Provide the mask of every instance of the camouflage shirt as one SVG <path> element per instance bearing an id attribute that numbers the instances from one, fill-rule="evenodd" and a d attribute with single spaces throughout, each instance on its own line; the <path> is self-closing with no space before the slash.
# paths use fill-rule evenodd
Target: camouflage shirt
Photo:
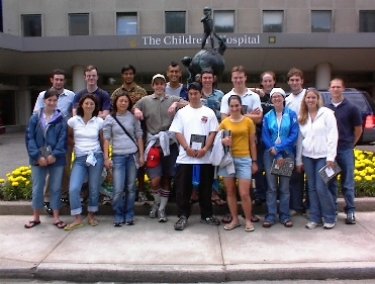
<path id="1" fill-rule="evenodd" d="M 117 94 L 118 94 L 122 91 L 127 91 L 133 104 L 133 105 L 139 100 L 143 97 L 147 95 L 147 93 L 144 88 L 141 87 L 134 83 L 133 83 L 131 88 L 129 89 L 125 88 L 125 86 L 123 85 L 115 90 L 112 94 L 111 97 L 111 102 L 112 104 L 113 100 Z"/>

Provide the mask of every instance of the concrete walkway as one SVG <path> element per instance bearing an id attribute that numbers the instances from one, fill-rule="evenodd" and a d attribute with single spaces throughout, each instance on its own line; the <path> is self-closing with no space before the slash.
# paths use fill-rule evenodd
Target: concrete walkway
<path id="1" fill-rule="evenodd" d="M 71 232 L 57 229 L 52 223 L 52 217 L 42 215 L 41 224 L 29 230 L 22 227 L 31 217 L 14 215 L 0 216 L 0 278 L 32 278 L 44 280 L 61 280 L 79 282 L 214 282 L 249 280 L 307 279 L 368 279 L 375 278 L 375 212 L 358 212 L 357 217 L 357 224 L 350 226 L 344 224 L 344 214 L 340 212 L 336 227 L 331 230 L 325 230 L 321 227 L 311 230 L 303 228 L 307 220 L 304 216 L 293 217 L 294 226 L 290 229 L 278 224 L 269 229 L 262 228 L 260 223 L 255 224 L 256 231 L 247 234 L 242 226 L 228 232 L 223 230 L 223 226 L 216 227 L 199 223 L 199 216 L 195 215 L 189 219 L 189 226 L 183 231 L 174 231 L 173 224 L 178 220 L 172 215 L 167 223 L 160 223 L 146 216 L 136 216 L 136 225 L 113 228 L 111 216 L 97 216 L 100 223 L 98 227 L 91 227 L 85 222 L 84 227 Z M 72 217 L 62 216 L 63 221 L 72 221 Z"/>

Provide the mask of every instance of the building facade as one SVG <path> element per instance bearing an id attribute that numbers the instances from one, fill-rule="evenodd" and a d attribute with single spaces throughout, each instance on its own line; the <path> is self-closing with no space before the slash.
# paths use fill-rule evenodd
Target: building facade
<path id="1" fill-rule="evenodd" d="M 349 87 L 363 89 L 375 96 L 375 0 L 369 0 L 162 0 L 19 0 L 0 0 L 0 112 L 6 125 L 25 125 L 30 115 L 38 92 L 49 87 L 49 75 L 54 68 L 64 69 L 67 74 L 67 88 L 78 91 L 84 88 L 83 69 L 90 64 L 97 65 L 100 77 L 99 86 L 110 92 L 121 85 L 120 70 L 125 64 L 133 64 L 137 69 L 136 81 L 149 91 L 152 74 L 164 73 L 171 61 L 179 62 L 185 56 L 193 57 L 200 49 L 203 32 L 202 20 L 204 6 L 211 7 L 215 33 L 226 37 L 228 47 L 225 53 L 226 68 L 220 80 L 220 88 L 227 92 L 231 87 L 229 70 L 236 65 L 243 65 L 247 69 L 249 86 L 259 86 L 259 73 L 272 69 L 277 75 L 278 85 L 287 89 L 286 74 L 291 67 L 301 68 L 305 74 L 305 86 L 326 89 L 332 76 L 341 76 Z M 183 83 L 187 74 L 180 63 L 184 74 Z"/>

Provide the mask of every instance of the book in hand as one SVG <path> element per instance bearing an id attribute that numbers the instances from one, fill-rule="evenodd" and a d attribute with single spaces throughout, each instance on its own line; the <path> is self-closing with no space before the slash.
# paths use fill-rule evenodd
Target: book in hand
<path id="1" fill-rule="evenodd" d="M 40 147 L 39 150 L 42 157 L 46 158 L 53 153 L 52 152 L 52 151 L 50 146 L 42 146 L 44 147 Z"/>
<path id="2" fill-rule="evenodd" d="M 341 169 L 336 161 L 335 160 L 333 168 L 329 167 L 326 165 L 323 167 L 318 171 L 323 180 L 326 184 L 339 173 L 341 172 Z"/>
<path id="3" fill-rule="evenodd" d="M 223 130 L 222 134 L 222 138 L 224 138 L 230 136 L 231 136 L 231 130 Z M 229 146 L 225 146 L 224 144 L 224 150 L 226 154 L 230 149 L 230 148 Z"/>
<path id="4" fill-rule="evenodd" d="M 294 169 L 294 161 L 290 158 L 285 158 L 283 164 L 280 168 L 277 164 L 277 159 L 274 159 L 271 168 L 271 174 L 276 175 L 284 176 L 287 177 L 291 177 L 293 169 Z"/>
<path id="5" fill-rule="evenodd" d="M 194 150 L 198 150 L 202 149 L 205 145 L 206 137 L 205 135 L 192 134 L 190 140 L 190 148 Z"/>

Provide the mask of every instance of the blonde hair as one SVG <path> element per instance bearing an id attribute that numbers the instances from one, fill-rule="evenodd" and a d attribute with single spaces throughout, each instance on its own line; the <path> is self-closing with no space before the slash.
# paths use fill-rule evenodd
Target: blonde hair
<path id="1" fill-rule="evenodd" d="M 323 100 L 321 95 L 320 92 L 314 89 L 308 89 L 310 90 L 306 90 L 306 91 L 303 98 L 301 102 L 301 106 L 298 120 L 299 124 L 304 125 L 306 124 L 308 116 L 308 110 L 307 105 L 305 101 L 306 96 L 310 93 L 313 93 L 318 98 L 317 107 L 318 109 L 323 106 Z"/>

